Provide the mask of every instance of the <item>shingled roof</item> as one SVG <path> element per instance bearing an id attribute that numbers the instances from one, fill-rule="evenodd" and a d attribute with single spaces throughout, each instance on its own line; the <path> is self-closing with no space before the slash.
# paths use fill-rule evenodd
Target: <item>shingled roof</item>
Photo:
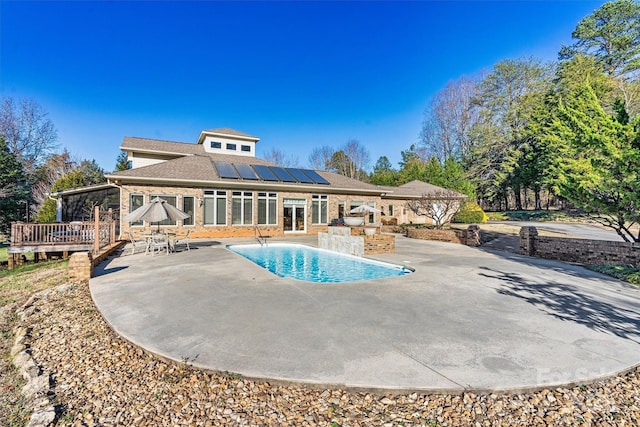
<path id="1" fill-rule="evenodd" d="M 397 198 L 419 198 L 425 195 L 430 195 L 441 194 L 444 192 L 450 192 L 452 198 L 461 199 L 467 198 L 467 196 L 461 193 L 441 187 L 418 180 L 415 180 L 400 186 L 394 187 L 385 186 L 380 188 L 387 190 L 392 194 L 387 194 L 388 197 Z"/>
<path id="2" fill-rule="evenodd" d="M 211 129 L 205 130 L 202 132 L 209 133 L 222 134 L 226 135 L 230 135 L 249 138 L 255 139 L 259 139 L 260 138 L 229 128 L 214 128 L 216 129 Z"/>
<path id="3" fill-rule="evenodd" d="M 200 184 L 208 183 L 212 185 L 229 184 L 236 186 L 259 187 L 302 187 L 338 190 L 357 190 L 366 192 L 379 193 L 384 192 L 379 187 L 335 173 L 324 171 L 315 171 L 329 182 L 329 186 L 320 184 L 287 183 L 221 178 L 213 162 L 215 161 L 239 164 L 253 164 L 269 166 L 278 166 L 275 164 L 259 158 L 218 153 L 207 153 L 203 152 L 199 154 L 192 154 L 155 164 L 117 172 L 106 175 L 108 179 L 123 182 L 175 182 Z M 165 148 L 171 146 L 166 144 Z"/>
<path id="4" fill-rule="evenodd" d="M 123 150 L 154 152 L 161 154 L 175 154 L 182 155 L 205 154 L 204 146 L 191 143 L 178 142 L 162 140 L 134 137 L 125 137 L 120 148 Z"/>

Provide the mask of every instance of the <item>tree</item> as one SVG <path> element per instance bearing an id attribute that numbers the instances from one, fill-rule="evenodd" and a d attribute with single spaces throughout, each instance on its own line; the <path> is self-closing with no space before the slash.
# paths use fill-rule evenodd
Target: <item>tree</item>
<path id="1" fill-rule="evenodd" d="M 561 59 L 568 59 L 579 53 L 587 55 L 592 55 L 604 66 L 604 70 L 611 76 L 621 76 L 639 69 L 640 65 L 640 4 L 633 0 L 615 0 L 604 4 L 598 9 L 580 21 L 572 33 L 572 37 L 577 40 L 570 46 L 563 46 L 559 55 Z"/>
<path id="2" fill-rule="evenodd" d="M 115 171 L 117 172 L 131 169 L 131 165 L 128 159 L 128 155 L 126 151 L 121 151 L 116 160 Z"/>
<path id="3" fill-rule="evenodd" d="M 0 231 L 4 233 L 9 231 L 11 222 L 23 219 L 22 213 L 25 207 L 26 195 L 25 187 L 26 179 L 22 165 L 16 157 L 9 149 L 3 137 L 0 135 Z"/>
<path id="4" fill-rule="evenodd" d="M 57 132 L 47 113 L 35 100 L 27 99 L 17 101 L 9 97 L 2 100 L 0 107 L 0 135 L 4 137 L 9 149 L 21 163 L 27 176 L 32 176 L 38 166 L 42 164 L 48 155 L 56 148 Z"/>
<path id="5" fill-rule="evenodd" d="M 513 196 L 517 209 L 523 209 L 522 195 L 529 185 L 525 178 L 527 165 L 523 154 L 527 127 L 537 107 L 548 91 L 551 84 L 551 67 L 533 58 L 519 60 L 507 60 L 499 62 L 480 84 L 477 100 L 480 109 L 478 121 L 473 129 L 477 143 L 473 147 L 467 163 L 476 182 L 480 198 L 495 202 L 503 201 L 505 209 L 509 209 L 509 196 Z"/>
<path id="6" fill-rule="evenodd" d="M 412 160 L 418 160 L 422 162 L 428 161 L 429 157 L 426 152 L 426 148 L 422 147 L 419 147 L 414 144 L 412 144 L 409 149 L 401 151 L 401 156 L 402 160 L 399 163 L 401 169 L 405 168 Z"/>
<path id="7" fill-rule="evenodd" d="M 107 181 L 104 175 L 104 171 L 98 164 L 95 160 L 82 160 L 76 169 L 81 174 L 83 178 L 83 182 L 82 186 L 86 186 L 91 185 L 104 183 Z"/>
<path id="8" fill-rule="evenodd" d="M 292 155 L 288 155 L 278 149 L 273 148 L 265 154 L 264 154 L 263 158 L 268 161 L 284 167 L 297 167 L 299 164 L 298 158 Z"/>
<path id="9" fill-rule="evenodd" d="M 358 140 L 353 139 L 348 141 L 340 150 L 334 152 L 329 162 L 329 169 L 339 174 L 355 179 L 366 181 L 369 177 L 365 170 L 368 166 L 370 157 L 369 153 L 364 146 L 362 146 Z"/>
<path id="10" fill-rule="evenodd" d="M 377 161 L 372 173 L 369 178 L 369 182 L 376 185 L 395 186 L 398 178 L 398 171 L 394 170 L 390 161 L 386 156 L 381 156 Z"/>
<path id="11" fill-rule="evenodd" d="M 460 160 L 468 156 L 472 144 L 471 135 L 471 130 L 478 118 L 478 108 L 472 101 L 477 95 L 478 82 L 474 79 L 467 77 L 463 77 L 455 81 L 451 81 L 433 97 L 424 113 L 424 118 L 421 133 L 421 143 L 426 148 L 428 155 L 437 157 L 442 163 L 450 157 Z"/>
<path id="12" fill-rule="evenodd" d="M 423 215 L 432 219 L 436 228 L 442 228 L 445 224 L 449 223 L 459 210 L 461 205 L 461 200 L 459 194 L 449 189 L 444 189 L 428 194 L 422 194 L 420 198 L 406 202 L 406 206 L 417 215 Z"/>
<path id="13" fill-rule="evenodd" d="M 626 241 L 640 242 L 640 234 L 634 234 L 630 226 L 640 221 L 640 149 L 637 145 L 640 121 L 636 119 L 634 123 L 621 123 L 613 116 L 604 111 L 593 89 L 586 83 L 558 101 L 558 106 L 546 130 L 544 140 L 557 151 L 552 164 L 553 172 L 552 182 L 559 194 L 587 212 L 593 219 L 604 225 L 613 229 Z"/>
<path id="14" fill-rule="evenodd" d="M 65 149 L 62 153 L 49 155 L 45 162 L 37 168 L 31 180 L 33 182 L 31 186 L 31 195 L 32 201 L 37 210 L 47 198 L 53 184 L 60 178 L 74 169 L 78 165 L 72 158 L 71 154 Z"/>
<path id="15" fill-rule="evenodd" d="M 77 188 L 107 182 L 104 173 L 95 160 L 83 160 L 76 168 L 57 179 L 50 189 L 51 193 L 69 189 Z M 56 222 L 56 201 L 48 197 L 41 205 L 36 215 L 37 222 Z"/>
<path id="16" fill-rule="evenodd" d="M 314 148 L 308 158 L 308 165 L 311 169 L 318 170 L 330 170 L 331 160 L 335 152 L 334 148 L 327 146 L 320 147 Z"/>

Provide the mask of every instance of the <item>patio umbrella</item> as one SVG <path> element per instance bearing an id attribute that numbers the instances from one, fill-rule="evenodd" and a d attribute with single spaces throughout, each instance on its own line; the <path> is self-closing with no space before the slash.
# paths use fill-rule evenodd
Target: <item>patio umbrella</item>
<path id="1" fill-rule="evenodd" d="M 131 212 L 124 217 L 124 220 L 129 222 L 142 221 L 157 222 L 159 231 L 160 222 L 168 219 L 173 221 L 180 220 L 190 217 L 190 215 L 169 204 L 166 200 L 157 197 Z"/>
<path id="2" fill-rule="evenodd" d="M 353 214 L 362 213 L 381 213 L 382 211 L 380 210 L 365 204 L 363 204 L 349 211 Z"/>

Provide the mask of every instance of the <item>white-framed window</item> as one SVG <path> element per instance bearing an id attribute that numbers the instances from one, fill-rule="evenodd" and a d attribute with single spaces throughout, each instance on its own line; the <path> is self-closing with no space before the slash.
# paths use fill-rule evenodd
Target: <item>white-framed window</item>
<path id="1" fill-rule="evenodd" d="M 257 223 L 260 225 L 277 225 L 277 193 L 260 192 L 258 195 L 258 204 L 257 208 L 258 210 Z"/>
<path id="2" fill-rule="evenodd" d="M 247 145 L 241 145 L 241 151 L 246 152 L 251 152 L 251 146 Z"/>
<path id="3" fill-rule="evenodd" d="M 226 225 L 227 221 L 226 219 L 227 213 L 227 191 L 223 190 L 205 190 L 204 192 L 203 221 L 204 225 Z"/>
<path id="4" fill-rule="evenodd" d="M 252 217 L 253 213 L 253 192 L 239 191 L 232 191 L 232 225 L 252 225 L 253 221 Z"/>
<path id="5" fill-rule="evenodd" d="M 177 196 L 173 195 L 172 195 L 153 194 L 155 195 L 150 195 L 150 200 L 152 200 L 157 197 L 163 199 L 169 204 L 177 208 Z M 167 220 L 160 221 L 158 225 L 164 225 L 175 226 L 177 221 L 173 221 L 169 219 L 165 219 Z"/>
<path id="6" fill-rule="evenodd" d="M 129 212 L 131 212 L 140 207 L 144 204 L 144 196 L 139 194 L 131 194 L 130 197 L 130 208 Z M 138 226 L 142 226 L 144 225 L 143 221 L 133 221 L 135 222 L 130 222 L 130 226 L 133 227 Z"/>
<path id="7" fill-rule="evenodd" d="M 374 223 L 375 221 L 375 216 L 374 212 L 370 212 L 369 215 L 369 220 L 368 218 L 369 223 Z M 369 202 L 368 204 L 371 208 L 375 208 L 375 202 Z"/>
<path id="8" fill-rule="evenodd" d="M 226 145 L 226 149 L 229 150 L 236 151 L 237 147 L 238 146 L 234 143 L 227 143 Z"/>
<path id="9" fill-rule="evenodd" d="M 195 222 L 195 198 L 192 196 L 182 196 L 182 211 L 190 215 L 190 217 L 183 220 L 183 226 L 193 226 Z"/>
<path id="10" fill-rule="evenodd" d="M 222 143 L 220 142 L 215 141 L 211 141 L 211 148 L 217 149 L 221 149 L 222 147 Z"/>
<path id="11" fill-rule="evenodd" d="M 312 224 L 324 224 L 328 223 L 328 195 L 312 195 Z"/>

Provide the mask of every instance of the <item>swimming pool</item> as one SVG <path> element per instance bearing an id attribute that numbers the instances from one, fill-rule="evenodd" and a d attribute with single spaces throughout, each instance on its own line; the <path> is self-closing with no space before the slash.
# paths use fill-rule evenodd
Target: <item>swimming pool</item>
<path id="1" fill-rule="evenodd" d="M 247 245 L 231 245 L 226 248 L 241 255 L 273 273 L 282 277 L 288 277 L 309 282 L 330 283 L 359 281 L 399 276 L 411 273 L 410 271 L 401 266 L 371 260 L 302 245 L 273 243 L 266 246 L 261 246 L 257 244 Z"/>

